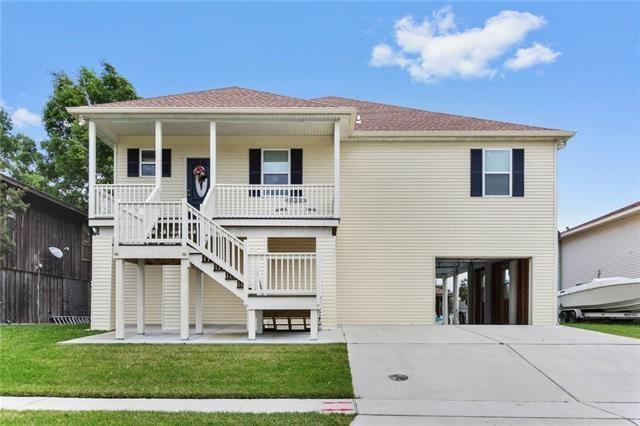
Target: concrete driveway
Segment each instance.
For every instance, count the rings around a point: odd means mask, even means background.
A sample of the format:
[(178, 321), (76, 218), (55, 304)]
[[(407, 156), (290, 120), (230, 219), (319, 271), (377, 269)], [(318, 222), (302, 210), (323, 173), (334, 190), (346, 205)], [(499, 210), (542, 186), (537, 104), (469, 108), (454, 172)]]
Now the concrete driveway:
[[(344, 326), (359, 414), (354, 424), (498, 424), (640, 424), (640, 340), (627, 338), (560, 326)], [(388, 376), (392, 374), (403, 374), (409, 377), (407, 381), (393, 381)]]

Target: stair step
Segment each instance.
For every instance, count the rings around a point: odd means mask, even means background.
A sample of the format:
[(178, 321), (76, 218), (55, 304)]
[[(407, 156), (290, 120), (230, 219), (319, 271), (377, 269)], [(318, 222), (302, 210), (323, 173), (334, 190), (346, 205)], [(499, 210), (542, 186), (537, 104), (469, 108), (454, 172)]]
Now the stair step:
[(237, 285), (236, 288), (239, 289), (243, 289), (244, 287), (244, 283), (239, 280), (235, 280), (237, 281)]
[(213, 263), (212, 260), (207, 257), (208, 256), (202, 255), (202, 263)]
[(223, 270), (224, 269), (217, 264), (215, 262), (213, 265), (213, 270), (218, 272), (222, 272)]
[(235, 277), (227, 272), (225, 272), (225, 279), (228, 280), (234, 280), (235, 278)]

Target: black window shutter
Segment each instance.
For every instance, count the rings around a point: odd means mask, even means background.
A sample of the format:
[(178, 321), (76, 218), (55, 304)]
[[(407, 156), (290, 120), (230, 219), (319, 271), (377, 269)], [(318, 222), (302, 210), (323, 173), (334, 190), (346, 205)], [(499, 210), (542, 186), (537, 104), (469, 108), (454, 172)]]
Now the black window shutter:
[(483, 192), (483, 187), (482, 166), (483, 162), (482, 155), (482, 149), (471, 149), (470, 164), (470, 197), (481, 197)]
[(171, 177), (171, 149), (162, 149), (162, 177)]
[[(301, 185), (303, 182), (303, 149), (290, 149), (290, 183), (293, 185)], [(291, 196), (300, 197), (302, 196), (302, 190), (293, 190)]]
[(524, 149), (513, 149), (512, 152), (512, 197), (524, 197)]
[(291, 149), (291, 163), (290, 167), (291, 175), (290, 182), (291, 184), (300, 185), (303, 183), (303, 149)]
[[(252, 185), (260, 185), (262, 180), (261, 171), (261, 166), (262, 160), (261, 149), (249, 149), (249, 183)], [(259, 191), (255, 190), (250, 190), (249, 196), (260, 196)]]
[(139, 149), (135, 148), (129, 148), (127, 151), (127, 177), (139, 177)]

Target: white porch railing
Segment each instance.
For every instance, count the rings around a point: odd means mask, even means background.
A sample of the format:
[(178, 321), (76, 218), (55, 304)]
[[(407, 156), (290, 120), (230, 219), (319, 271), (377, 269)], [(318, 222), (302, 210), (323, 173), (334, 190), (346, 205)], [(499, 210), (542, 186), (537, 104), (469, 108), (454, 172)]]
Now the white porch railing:
[(263, 254), (252, 254), (248, 256), (252, 271), (252, 276), (246, 292), (251, 295), (304, 295), (319, 296), (321, 284), (319, 259), (316, 253), (265, 253)]
[(112, 218), (114, 214), (116, 200), (123, 202), (138, 202), (145, 201), (152, 193), (155, 187), (155, 184), (100, 184), (94, 186), (94, 211), (90, 212), (90, 217), (95, 218)]
[(256, 185), (234, 184), (220, 184), (212, 186), (213, 196), (211, 213), (213, 217), (224, 218), (334, 218), (334, 185)]
[(116, 201), (116, 207), (114, 221), (115, 227), (114, 238), (116, 244), (144, 245), (149, 244), (181, 244), (183, 240), (182, 230), (183, 226), (183, 202), (122, 202)]

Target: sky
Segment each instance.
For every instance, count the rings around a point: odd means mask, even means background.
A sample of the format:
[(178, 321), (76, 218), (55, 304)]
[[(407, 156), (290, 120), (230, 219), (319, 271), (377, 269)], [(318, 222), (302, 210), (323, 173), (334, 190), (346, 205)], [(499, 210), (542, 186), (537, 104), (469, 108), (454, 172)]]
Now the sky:
[(74, 76), (81, 65), (97, 69), (105, 59), (134, 84), (139, 96), (146, 97), (236, 85), (303, 98), (334, 95), (578, 132), (558, 154), (558, 228), (575, 225), (640, 199), (640, 3), (603, 2), (500, 2), (286, 3), (58, 2), (17, 2), (0, 0), (0, 102), (13, 115), (15, 128), (39, 140), (46, 137), (39, 119), (51, 89), (51, 72), (63, 71)]

